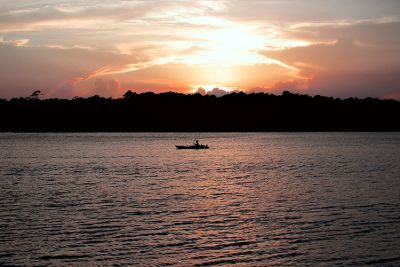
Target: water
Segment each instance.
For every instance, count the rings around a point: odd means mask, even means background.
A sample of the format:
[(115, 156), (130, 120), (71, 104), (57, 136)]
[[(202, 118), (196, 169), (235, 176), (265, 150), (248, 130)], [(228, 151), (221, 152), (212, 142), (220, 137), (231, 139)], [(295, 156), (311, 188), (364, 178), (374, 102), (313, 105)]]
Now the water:
[[(400, 133), (203, 133), (199, 134), (147, 133), (14, 134), (5, 133), (0, 136), (0, 265), (17, 266), (209, 266), (217, 265), (258, 266), (328, 266), (342, 265), (400, 266)], [(196, 138), (210, 146), (210, 150), (188, 151), (175, 150), (174, 144), (190, 144)]]

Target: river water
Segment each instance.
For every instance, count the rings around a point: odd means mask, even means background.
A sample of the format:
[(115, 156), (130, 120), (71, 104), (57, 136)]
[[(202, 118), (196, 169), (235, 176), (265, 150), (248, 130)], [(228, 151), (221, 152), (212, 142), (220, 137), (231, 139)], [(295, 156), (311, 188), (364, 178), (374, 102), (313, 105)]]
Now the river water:
[[(367, 266), (400, 266), (400, 133), (73, 133), (65, 134), (49, 133), (26, 134), (4, 133), (0, 135), (0, 265), (11, 266), (233, 266)], [(175, 150), (175, 144), (191, 144), (195, 138), (211, 147), (207, 150)]]

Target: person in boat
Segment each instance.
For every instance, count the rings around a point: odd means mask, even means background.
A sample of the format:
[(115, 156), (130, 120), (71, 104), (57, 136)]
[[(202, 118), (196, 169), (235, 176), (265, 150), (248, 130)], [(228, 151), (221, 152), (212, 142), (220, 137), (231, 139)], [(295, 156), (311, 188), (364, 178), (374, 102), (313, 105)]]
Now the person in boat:
[(200, 144), (198, 140), (194, 140), (193, 145), (185, 146), (175, 146), (179, 149), (207, 149), (209, 148), (208, 145), (206, 145)]

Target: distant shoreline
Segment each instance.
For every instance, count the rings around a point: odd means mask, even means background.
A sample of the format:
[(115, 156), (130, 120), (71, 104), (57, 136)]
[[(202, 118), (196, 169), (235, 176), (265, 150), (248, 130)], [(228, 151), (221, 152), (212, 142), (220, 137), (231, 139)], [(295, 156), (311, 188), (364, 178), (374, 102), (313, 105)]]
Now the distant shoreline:
[(8, 100), (0, 99), (0, 113), (2, 117), (0, 125), (0, 132), (58, 132), (62, 133), (75, 132), (254, 132), (395, 132), (400, 131), (400, 102), (395, 100), (382, 100), (374, 98), (359, 99), (355, 98), (342, 99), (330, 97), (295, 94), (286, 91), (281, 95), (258, 93), (248, 94), (242, 93), (233, 93), (219, 97), (198, 94), (188, 95), (170, 92), (161, 94), (147, 93), (138, 94), (128, 91), (123, 98), (118, 99), (104, 98), (97, 96), (86, 98), (75, 98), (71, 100), (61, 99), (16, 98)]

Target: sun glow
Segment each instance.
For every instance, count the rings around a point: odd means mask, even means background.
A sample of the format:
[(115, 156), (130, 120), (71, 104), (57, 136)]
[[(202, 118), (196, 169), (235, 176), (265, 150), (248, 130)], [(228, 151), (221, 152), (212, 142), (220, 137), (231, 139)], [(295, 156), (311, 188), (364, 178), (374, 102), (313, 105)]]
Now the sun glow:
[(264, 47), (267, 41), (265, 37), (257, 35), (254, 31), (243, 26), (230, 23), (227, 25), (218, 30), (198, 32), (196, 37), (201, 41), (200, 45), (202, 49), (197, 52), (187, 56), (183, 59), (184, 63), (191, 65), (194, 64), (208, 64), (222, 66), (247, 65), (250, 64), (265, 63), (266, 58), (256, 52), (260, 50)]
[[(121, 72), (131, 72), (157, 66), (180, 64), (188, 68), (181, 73), (188, 73), (182, 79), (195, 90), (200, 87), (211, 90), (216, 87), (229, 90), (232, 86), (242, 87), (250, 79), (248, 74), (245, 74), (240, 70), (256, 66), (269, 65), (280, 66), (288, 73), (294, 74), (298, 73), (298, 68), (287, 64), (277, 59), (267, 57), (261, 52), (267, 50), (275, 51), (285, 47), (303, 46), (304, 42), (282, 38), (281, 34), (278, 30), (255, 23), (239, 23), (225, 19), (209, 16), (172, 16), (175, 21), (184, 25), (195, 25), (196, 27), (189, 28), (183, 27), (175, 39), (164, 44), (159, 55), (155, 54), (152, 60), (147, 62), (127, 65)], [(118, 51), (131, 56), (135, 44), (131, 42), (126, 42), (117, 47)], [(147, 52), (152, 52), (151, 47)]]
[[(276, 50), (281, 47), (290, 47), (303, 45), (303, 43), (279, 38), (279, 32), (270, 30), (257, 24), (244, 23), (240, 24), (235, 22), (219, 18), (211, 17), (203, 17), (189, 18), (180, 18), (183, 22), (200, 26), (189, 31), (182, 30), (183, 35), (191, 38), (176, 41), (168, 47), (172, 54), (162, 58), (160, 62), (166, 62), (181, 63), (187, 65), (188, 67), (196, 70), (195, 74), (191, 80), (191, 84), (195, 84), (194, 90), (200, 87), (210, 91), (214, 88), (227, 89), (227, 92), (233, 86), (240, 86), (244, 84), (246, 79), (239, 69), (259, 65), (278, 65), (290, 72), (297, 73), (298, 69), (273, 58), (268, 58), (260, 52), (270, 49), (271, 50)], [(186, 51), (180, 54), (179, 52), (174, 55), (174, 51)]]

